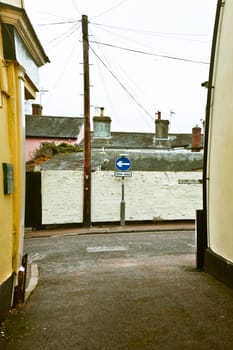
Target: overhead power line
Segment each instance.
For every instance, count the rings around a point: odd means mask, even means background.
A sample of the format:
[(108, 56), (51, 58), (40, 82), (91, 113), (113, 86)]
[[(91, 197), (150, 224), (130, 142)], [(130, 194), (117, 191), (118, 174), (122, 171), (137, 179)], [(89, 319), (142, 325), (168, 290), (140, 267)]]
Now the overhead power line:
[(183, 61), (188, 62), (202, 64), (209, 65), (209, 62), (200, 61), (196, 60), (189, 59), (178, 57), (153, 53), (140, 50), (132, 49), (114, 45), (112, 44), (95, 41), (90, 41), (90, 43), (95, 43), (97, 44), (106, 46), (123, 50), (136, 53), (141, 54), (152, 56), (165, 58), (168, 59)]
[[(115, 75), (119, 76), (117, 77), (119, 78), (117, 79), (122, 81), (121, 77), (123, 73), (124, 78), (124, 82), (126, 78), (128, 79), (128, 83), (134, 84), (134, 87), (136, 87), (136, 85), (129, 76), (127, 70), (123, 70), (123, 67), (119, 65), (119, 62), (112, 63), (114, 62), (108, 59), (110, 58), (106, 56), (106, 53), (101, 46), (101, 45), (97, 47), (100, 49), (102, 57), (102, 61), (103, 59), (105, 61), (105, 65), (107, 65), (109, 69), (113, 71), (115, 68)], [(105, 82), (103, 85), (104, 89), (109, 101), (112, 101), (112, 97), (110, 93), (109, 95), (109, 89), (105, 88)], [(143, 115), (140, 115), (147, 124), (151, 127), (151, 125), (149, 122), (149, 120), (144, 117), (144, 113)], [(96, 40), (95, 35), (92, 31), (90, 35)], [(98, 63), (102, 66), (103, 66), (102, 62), (98, 60), (97, 63)], [(103, 74), (100, 73), (102, 80), (103, 78)], [(134, 95), (134, 99), (136, 100), (135, 93)], [(131, 91), (131, 95), (133, 95), (132, 90)], [(153, 119), (150, 114), (151, 119)], [(118, 71), (116, 74), (116, 70)]]
[(81, 25), (76, 23), (75, 25), (74, 25), (66, 31), (60, 34), (56, 37), (50, 40), (47, 44), (49, 46), (54, 46), (59, 45), (60, 42), (63, 42), (74, 33), (79, 29)]
[[(123, 89), (131, 98), (144, 112), (145, 113), (152, 119), (154, 119), (153, 118), (149, 112), (140, 104), (132, 94), (123, 84), (112, 71), (99, 56), (92, 47), (90, 44), (90, 47), (90, 48), (94, 54), (100, 61), (113, 77)], [(88, 42), (90, 43), (90, 41)]]
[(47, 26), (58, 25), (69, 24), (81, 22), (80, 20), (69, 20), (69, 21), (53, 22), (49, 23), (45, 23), (37, 24), (39, 26)]
[(209, 36), (204, 34), (184, 33), (164, 32), (157, 32), (149, 30), (138, 29), (126, 27), (121, 27), (109, 25), (102, 24), (100, 23), (90, 22), (91, 25), (94, 25), (100, 27), (114, 29), (120, 31), (137, 33), (141, 34), (145, 34), (154, 36), (158, 36), (167, 37), (167, 36), (172, 37), (179, 37), (183, 38), (185, 37), (190, 40), (191, 37), (207, 37)]
[(81, 16), (81, 12), (78, 7), (75, 1), (76, 0), (72, 0), (72, 2), (78, 14)]
[(30, 11), (36, 13), (44, 15), (51, 17), (54, 17), (62, 19), (71, 20), (75, 20), (75, 18), (71, 18), (66, 16), (57, 15), (53, 13), (46, 12), (31, 8)]
[(129, 0), (121, 0), (120, 2), (110, 8), (106, 10), (105, 10), (97, 15), (92, 19), (94, 19), (98, 17), (102, 16), (107, 13), (108, 13), (113, 10), (117, 8)]

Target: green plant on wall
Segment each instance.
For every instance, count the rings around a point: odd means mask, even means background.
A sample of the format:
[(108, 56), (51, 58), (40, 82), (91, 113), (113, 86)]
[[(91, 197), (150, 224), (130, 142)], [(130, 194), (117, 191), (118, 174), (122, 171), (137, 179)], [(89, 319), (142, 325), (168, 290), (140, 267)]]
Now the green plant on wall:
[(66, 153), (78, 152), (82, 152), (83, 150), (79, 145), (67, 143), (63, 142), (59, 144), (57, 144), (54, 142), (44, 142), (40, 144), (39, 148), (38, 148), (35, 150), (33, 159), (35, 160), (39, 158), (49, 159), (50, 158), (57, 154)]

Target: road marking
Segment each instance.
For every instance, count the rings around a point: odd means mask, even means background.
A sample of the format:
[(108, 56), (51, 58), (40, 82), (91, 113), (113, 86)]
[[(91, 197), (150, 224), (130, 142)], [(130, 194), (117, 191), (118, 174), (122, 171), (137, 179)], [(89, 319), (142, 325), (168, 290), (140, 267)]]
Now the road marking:
[(29, 253), (28, 258), (28, 259), (30, 262), (42, 260), (46, 257), (46, 254), (41, 253), (37, 252), (35, 253)]
[(120, 251), (127, 251), (129, 250), (129, 246), (97, 246), (95, 247), (87, 247), (87, 252), (91, 253), (102, 252)]
[(186, 242), (183, 242), (188, 246), (194, 248), (196, 248), (196, 245), (191, 244)]

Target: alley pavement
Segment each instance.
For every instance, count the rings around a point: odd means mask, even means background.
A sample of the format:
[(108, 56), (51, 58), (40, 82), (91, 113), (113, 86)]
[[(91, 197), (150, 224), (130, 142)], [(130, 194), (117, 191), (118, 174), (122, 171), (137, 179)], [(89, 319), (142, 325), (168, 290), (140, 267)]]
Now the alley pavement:
[(107, 234), (112, 233), (138, 232), (145, 232), (173, 231), (180, 230), (178, 231), (189, 230), (195, 230), (195, 222), (191, 220), (192, 221), (175, 221), (148, 223), (127, 223), (123, 226), (115, 224), (95, 225), (90, 225), (90, 227), (73, 227), (57, 228), (49, 227), (45, 229), (38, 229), (34, 230), (30, 228), (25, 230), (25, 238), (48, 237), (52, 236), (65, 235), (71, 235), (94, 234), (98, 234), (103, 233)]
[(195, 235), (194, 226), (144, 228), (138, 227), (111, 228), (110, 232), (104, 228), (94, 228), (97, 232), (68, 229), (64, 230), (41, 231), (36, 234), (27, 232), (25, 242), (25, 250), (29, 255), (29, 263), (38, 267), (39, 277), (38, 283), (25, 304), (10, 312), (9, 319), (0, 327), (0, 349), (11, 350), (72, 349), (83, 350), (144, 350), (154, 349), (231, 350), (233, 341), (233, 291), (203, 271), (198, 271), (195, 266)]

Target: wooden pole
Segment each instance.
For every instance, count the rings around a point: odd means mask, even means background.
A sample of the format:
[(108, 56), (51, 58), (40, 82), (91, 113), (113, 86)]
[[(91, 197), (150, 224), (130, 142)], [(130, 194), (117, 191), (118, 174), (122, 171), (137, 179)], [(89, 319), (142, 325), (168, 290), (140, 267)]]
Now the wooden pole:
[(89, 51), (88, 28), (88, 18), (86, 15), (82, 15), (82, 23), (83, 45), (83, 58), (84, 80), (84, 180), (83, 185), (84, 183), (83, 194), (83, 223), (84, 227), (90, 227), (91, 223), (91, 151), (90, 128), (90, 93), (89, 70)]

